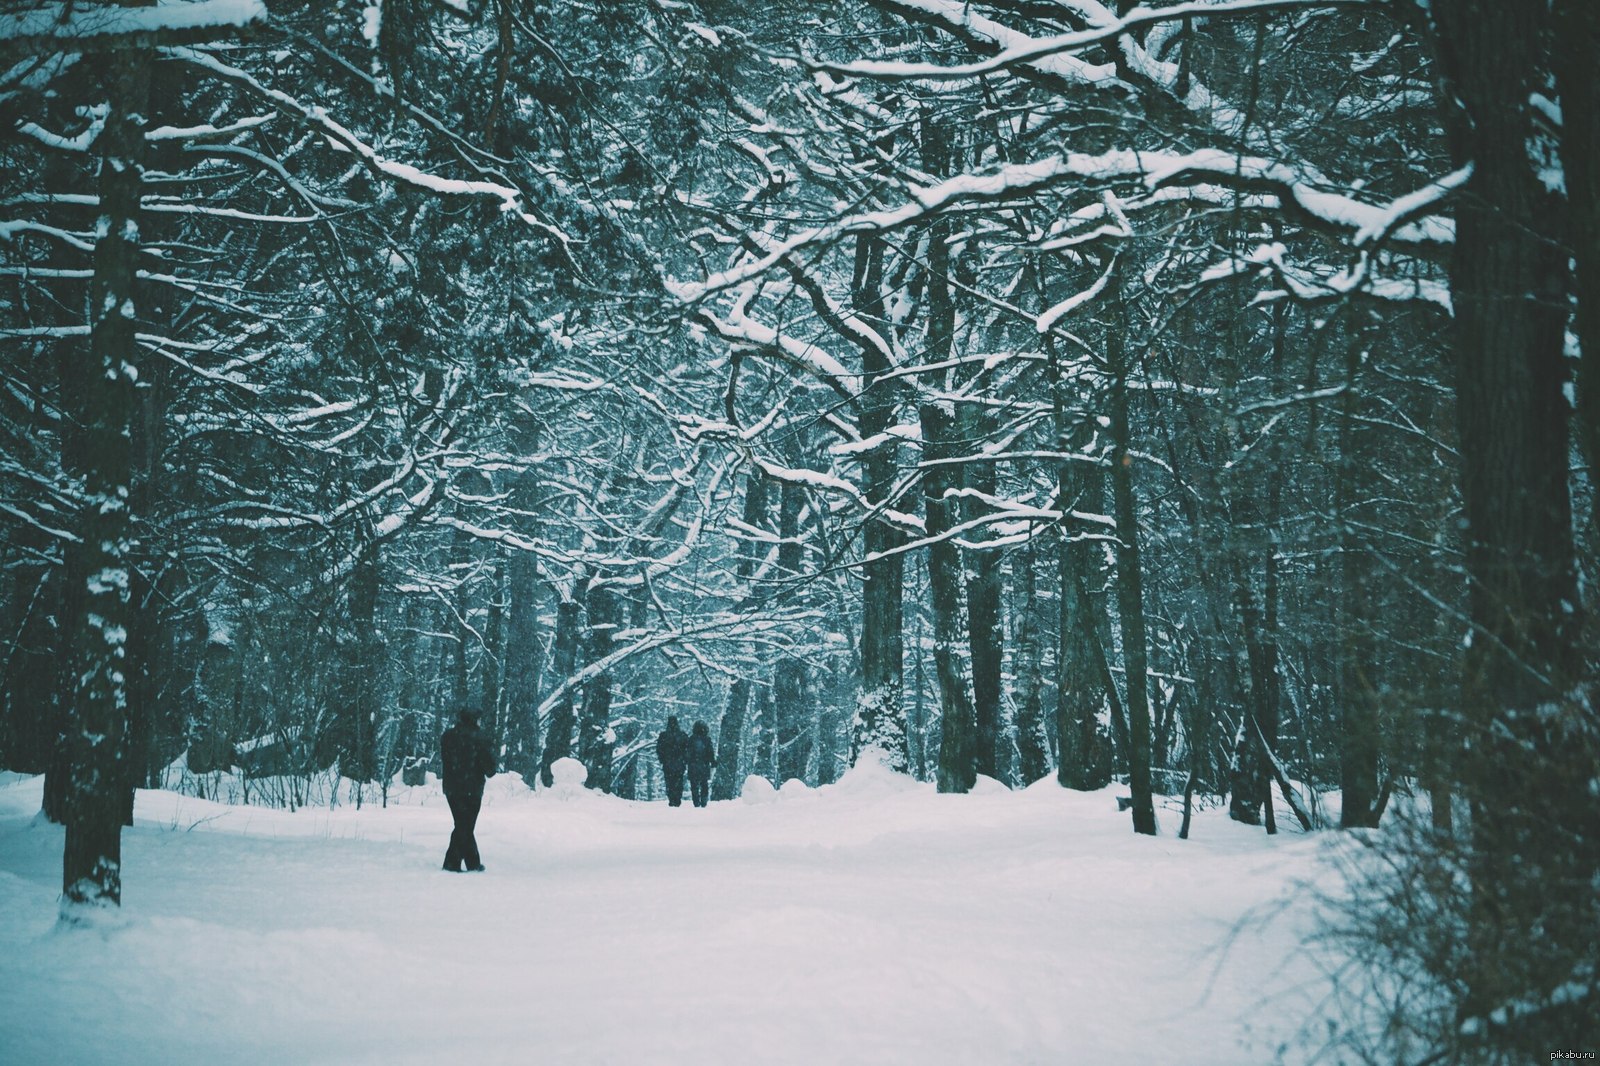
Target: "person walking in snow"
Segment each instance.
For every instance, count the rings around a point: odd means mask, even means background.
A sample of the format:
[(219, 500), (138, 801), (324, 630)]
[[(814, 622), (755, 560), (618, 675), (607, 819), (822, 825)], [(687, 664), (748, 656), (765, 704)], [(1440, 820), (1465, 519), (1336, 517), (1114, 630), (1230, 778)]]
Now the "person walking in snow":
[(707, 724), (703, 721), (696, 721), (687, 743), (686, 763), (691, 789), (692, 802), (695, 807), (706, 807), (708, 800), (708, 789), (711, 770), (715, 763), (715, 753)]
[(668, 716), (666, 727), (659, 735), (656, 744), (656, 750), (665, 780), (669, 806), (676, 807), (681, 805), (688, 742), (688, 738), (679, 726), (677, 716)]
[(441, 739), (441, 758), (443, 766), (443, 790), (455, 821), (442, 869), (454, 872), (473, 871), (484, 871), (475, 837), (475, 826), (480, 811), (486, 778), (495, 774), (495, 761), (488, 739), (479, 728), (477, 712), (463, 708), (458, 713), (458, 722), (445, 731)]

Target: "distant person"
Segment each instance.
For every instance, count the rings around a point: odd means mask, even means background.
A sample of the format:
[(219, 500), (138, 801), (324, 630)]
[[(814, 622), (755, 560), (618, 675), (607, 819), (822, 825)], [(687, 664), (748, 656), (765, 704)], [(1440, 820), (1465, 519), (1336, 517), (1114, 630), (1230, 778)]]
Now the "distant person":
[(495, 761), (488, 739), (479, 728), (477, 712), (462, 708), (458, 713), (458, 722), (445, 731), (441, 739), (441, 757), (443, 768), (443, 790), (454, 819), (454, 827), (442, 869), (455, 872), (472, 871), (484, 871), (475, 837), (475, 826), (481, 807), (486, 778), (495, 775)]
[(688, 740), (686, 760), (693, 805), (701, 808), (707, 806), (710, 774), (715, 762), (715, 752), (707, 724), (703, 721), (697, 721)]
[(681, 802), (688, 744), (688, 738), (679, 726), (677, 716), (668, 716), (666, 727), (659, 735), (656, 744), (656, 750), (665, 780), (669, 806), (681, 806)]

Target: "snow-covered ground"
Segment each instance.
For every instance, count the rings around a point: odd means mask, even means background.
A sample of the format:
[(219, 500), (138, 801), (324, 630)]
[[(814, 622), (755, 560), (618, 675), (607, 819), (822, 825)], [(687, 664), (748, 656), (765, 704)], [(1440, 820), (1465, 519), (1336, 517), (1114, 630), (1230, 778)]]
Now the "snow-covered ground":
[(837, 785), (697, 808), (628, 802), (592, 793), (529, 792), (514, 776), (491, 780), (478, 833), (487, 873), (455, 875), (439, 870), (451, 823), (436, 787), (395, 791), (388, 807), (280, 810), (221, 805), (168, 792), (140, 792), (136, 826), (124, 832), (124, 916), (104, 929), (56, 929), (62, 830), (38, 819), (41, 780), (0, 774), (0, 1062), (23, 1064), (447, 1063), (672, 1064), (859, 1063), (1244, 1064), (1307, 1060), (1298, 1035), (1328, 982), (1300, 942), (1316, 925), (1307, 882), (1322, 875), (1323, 841), (1290, 832), (1271, 838), (1205, 811), (1188, 842), (1176, 840), (1177, 812), (1162, 811), (1162, 837), (1135, 838), (1111, 791), (1073, 794), (1047, 782), (1014, 794), (992, 783), (969, 797), (944, 796), (873, 766), (860, 766)]

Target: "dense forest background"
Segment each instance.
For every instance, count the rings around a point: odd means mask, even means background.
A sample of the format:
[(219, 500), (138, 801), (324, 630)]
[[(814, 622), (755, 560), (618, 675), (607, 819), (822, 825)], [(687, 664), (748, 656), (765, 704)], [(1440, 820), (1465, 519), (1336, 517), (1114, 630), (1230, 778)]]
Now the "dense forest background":
[[(532, 784), (564, 755), (585, 763), (591, 787), (638, 799), (659, 794), (650, 744), (668, 714), (711, 724), (720, 755), (712, 798), (732, 798), (747, 775), (828, 783), (865, 750), (947, 792), (1054, 776), (1073, 789), (1127, 781), (1135, 831), (1156, 832), (1154, 794), (1226, 804), (1241, 822), (1384, 827), (1397, 794), (1424, 816), (1388, 837), (1398, 869), (1433, 871), (1444, 907), (1383, 941), (1453, 993), (1445, 1044), (1543, 1048), (1545, 1034), (1593, 1032), (1600, 775), (1587, 606), (1597, 540), (1588, 463), (1600, 441), (1590, 364), (1600, 351), (1600, 99), (1600, 8), (1580, 0), (1219, 0), (1137, 7), (1115, 0), (700, 1), (383, 0), (372, 5), (203, 0), (168, 7), (4, 4), (0, 31), (0, 765), (48, 776), (46, 813), (69, 824), (66, 892), (87, 903), (118, 896), (116, 833), (135, 787), (237, 771), (264, 802), (303, 803), (328, 771), (371, 787), (436, 768), (438, 734), (458, 707), (480, 710), (504, 766)], [(1405, 875), (1364, 896), (1405, 914)]]

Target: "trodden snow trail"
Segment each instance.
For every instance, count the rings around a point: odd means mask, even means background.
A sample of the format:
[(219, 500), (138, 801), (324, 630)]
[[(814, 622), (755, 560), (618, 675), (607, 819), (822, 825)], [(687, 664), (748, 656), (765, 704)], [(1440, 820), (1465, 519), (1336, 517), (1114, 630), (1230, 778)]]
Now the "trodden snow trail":
[(124, 844), (126, 886), (122, 919), (98, 930), (56, 930), (61, 831), (38, 818), (39, 778), (0, 783), (0, 1061), (19, 1064), (362, 1063), (754, 1064), (759, 1063), (1152, 1063), (1230, 1066), (1269, 1062), (1296, 1038), (1304, 1007), (1325, 992), (1324, 980), (1299, 947), (1316, 920), (1301, 881), (1318, 875), (1319, 841), (1298, 835), (1269, 838), (1211, 811), (1197, 819), (1193, 840), (1134, 837), (1111, 792), (1070, 793), (1048, 781), (1016, 794), (995, 786), (968, 796), (944, 796), (875, 767), (859, 767), (837, 785), (694, 809), (624, 801), (591, 792), (531, 793), (513, 776), (492, 780), (478, 831), (487, 873), (454, 875), (439, 870), (451, 823), (436, 785), (393, 793), (388, 808), (275, 810), (222, 805), (162, 791), (141, 792)]

